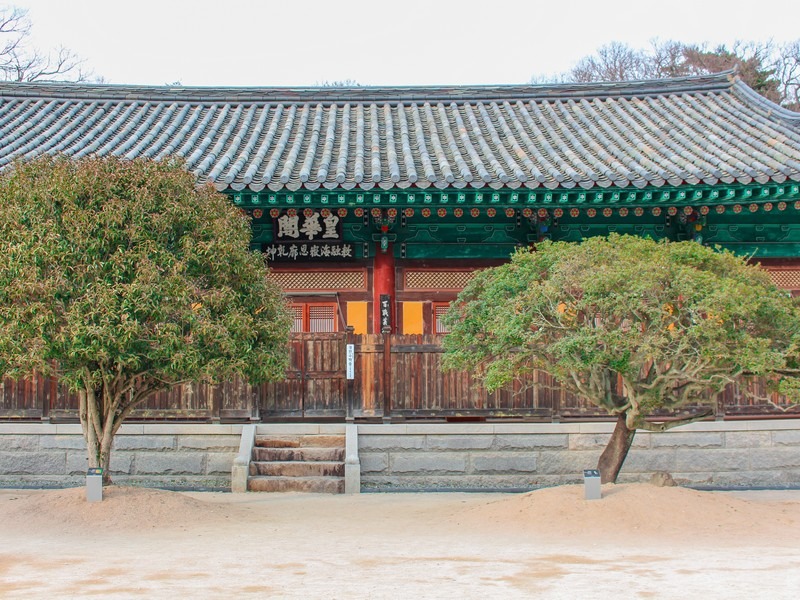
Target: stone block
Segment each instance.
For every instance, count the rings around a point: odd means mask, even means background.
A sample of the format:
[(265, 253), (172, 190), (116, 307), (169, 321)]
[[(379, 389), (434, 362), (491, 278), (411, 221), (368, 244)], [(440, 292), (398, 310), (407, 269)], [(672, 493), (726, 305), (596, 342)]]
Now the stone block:
[(207, 436), (197, 436), (192, 435), (188, 436), (177, 436), (177, 449), (206, 450), (213, 452), (224, 452), (237, 451), (239, 447), (240, 436), (227, 435)]
[[(770, 488), (795, 487), (800, 484), (800, 470), (794, 471), (777, 470), (769, 471), (751, 471), (741, 471), (704, 474), (706, 479), (697, 483), (701, 485), (710, 485), (715, 487), (730, 488), (734, 489), (739, 488), (763, 487)], [(690, 479), (698, 474), (687, 474), (686, 477)]]
[(777, 470), (796, 469), (800, 468), (800, 451), (795, 448), (774, 447), (765, 449), (751, 449), (746, 454), (749, 459), (749, 464), (750, 470)]
[(206, 467), (206, 474), (230, 474), (234, 460), (237, 455), (235, 452), (215, 452), (207, 454)]
[(415, 435), (489, 435), (493, 434), (493, 425), (485, 423), (415, 423), (411, 422), (404, 425), (406, 434)]
[(596, 434), (592, 433), (583, 433), (579, 434), (569, 434), (568, 446), (570, 450), (602, 450), (609, 441), (610, 435), (605, 433), (600, 433)]
[(223, 476), (201, 475), (175, 475), (171, 476), (147, 475), (119, 476), (114, 478), (114, 482), (119, 485), (129, 485), (139, 487), (147, 487), (177, 490), (206, 491), (230, 491), (231, 483), (230, 474)]
[(747, 469), (749, 465), (748, 452), (737, 450), (706, 450), (698, 451), (687, 449), (676, 449), (674, 466), (672, 471), (682, 473), (740, 471)]
[(30, 452), (38, 450), (38, 436), (32, 435), (0, 435), (0, 451), (21, 451)]
[(39, 447), (43, 450), (73, 450), (86, 449), (86, 442), (82, 435), (44, 435), (39, 437)]
[(754, 432), (744, 431), (725, 432), (725, 448), (755, 448), (770, 447), (772, 444), (772, 439), (769, 432), (765, 431), (758, 431)]
[(163, 452), (153, 453), (140, 451), (135, 453), (134, 471), (136, 475), (199, 475), (204, 473), (204, 455), (200, 453), (189, 453)]
[[(70, 475), (85, 475), (88, 468), (88, 459), (86, 451), (80, 452), (71, 451), (66, 453), (66, 473)], [(111, 474), (130, 474), (132, 465), (133, 457), (133, 453), (116, 453), (112, 451), (111, 460)]]
[(645, 450), (639, 451), (632, 449), (626, 458), (621, 471), (629, 474), (638, 473), (646, 474), (648, 476), (654, 472), (659, 471), (671, 472), (674, 468), (675, 454), (674, 450), (670, 449), (658, 450)]
[(139, 436), (115, 436), (114, 445), (114, 450), (128, 451), (133, 450), (164, 451), (170, 451), (175, 449), (176, 445), (176, 437), (169, 435), (143, 435)]
[(7, 475), (45, 475), (49, 476), (65, 474), (66, 460), (64, 452), (0, 452), (0, 473)]
[(537, 458), (533, 453), (518, 452), (514, 453), (476, 453), (471, 456), (472, 468), (473, 472), (482, 473), (482, 472), (505, 473), (535, 473), (537, 470)]
[(37, 436), (43, 434), (57, 432), (55, 426), (51, 424), (24, 422), (0, 422), (0, 436), (7, 435), (33, 435)]
[(415, 453), (413, 454), (398, 454), (392, 455), (390, 460), (391, 472), (395, 474), (400, 473), (466, 473), (467, 457), (465, 454), (446, 453)]
[(776, 431), (772, 432), (772, 443), (777, 446), (782, 445), (791, 445), (793, 446), (800, 445), (800, 430), (784, 430), (780, 431)]
[(568, 448), (568, 438), (569, 434), (534, 434), (530, 435), (496, 435), (494, 448), (498, 450), (526, 450), (544, 448), (542, 449), (564, 448)]
[(491, 435), (466, 435), (430, 435), (426, 437), (426, 448), (430, 450), (454, 450), (477, 449), (487, 449), (491, 447), (495, 437)]
[(360, 455), (361, 473), (375, 473), (387, 471), (389, 464), (388, 454), (384, 453), (364, 453)]
[(398, 476), (376, 475), (370, 475), (362, 478), (362, 489), (373, 491), (409, 491), (436, 490), (459, 491), (465, 492), (487, 490), (497, 490), (509, 492), (522, 492), (545, 487), (579, 482), (579, 478), (559, 476), (551, 477), (535, 476), (521, 473), (514, 475), (445, 475)]
[(652, 435), (651, 440), (651, 444), (653, 448), (666, 447), (696, 448), (720, 448), (724, 446), (723, 433), (719, 432), (678, 432), (669, 431)]
[(358, 441), (359, 445), (359, 449), (368, 450), (398, 450), (423, 449), (425, 442), (425, 437), (421, 435), (359, 435)]
[(537, 473), (541, 475), (565, 475), (583, 478), (583, 470), (596, 468), (597, 462), (600, 455), (600, 451), (576, 451), (571, 452), (543, 451), (539, 453)]

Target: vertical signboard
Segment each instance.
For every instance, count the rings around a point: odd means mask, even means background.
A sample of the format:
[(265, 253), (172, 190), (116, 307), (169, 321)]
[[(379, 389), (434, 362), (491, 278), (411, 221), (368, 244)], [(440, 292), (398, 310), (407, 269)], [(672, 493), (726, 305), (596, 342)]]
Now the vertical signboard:
[(387, 294), (380, 294), (380, 319), (381, 331), (387, 329), (391, 329), (391, 296)]
[(355, 359), (354, 344), (346, 344), (346, 380), (354, 380), (354, 361)]

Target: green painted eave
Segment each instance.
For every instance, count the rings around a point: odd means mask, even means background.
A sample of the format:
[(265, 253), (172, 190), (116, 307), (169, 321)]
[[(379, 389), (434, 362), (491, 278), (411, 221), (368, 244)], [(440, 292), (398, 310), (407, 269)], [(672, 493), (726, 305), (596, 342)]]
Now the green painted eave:
[(472, 190), (412, 190), (336, 191), (322, 190), (299, 192), (228, 192), (234, 204), (243, 208), (338, 207), (394, 207), (455, 206), (476, 207), (489, 206), (502, 207), (529, 206), (539, 208), (556, 208), (622, 206), (668, 206), (733, 205), (747, 203), (786, 202), (800, 199), (800, 183), (773, 184), (760, 184), (701, 185), (675, 187), (613, 188), (587, 191), (580, 188), (547, 190), (480, 189)]

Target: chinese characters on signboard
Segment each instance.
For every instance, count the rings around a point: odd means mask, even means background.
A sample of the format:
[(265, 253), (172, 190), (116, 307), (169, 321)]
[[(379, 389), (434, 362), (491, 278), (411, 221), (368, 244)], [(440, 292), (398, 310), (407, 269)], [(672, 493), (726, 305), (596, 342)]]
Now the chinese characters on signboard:
[(353, 245), (343, 241), (341, 221), (340, 217), (328, 211), (307, 210), (302, 212), (286, 211), (273, 220), (273, 243), (264, 245), (262, 249), (268, 261), (338, 260), (354, 259)]
[(391, 296), (382, 294), (380, 297), (380, 320), (381, 330), (391, 329)]

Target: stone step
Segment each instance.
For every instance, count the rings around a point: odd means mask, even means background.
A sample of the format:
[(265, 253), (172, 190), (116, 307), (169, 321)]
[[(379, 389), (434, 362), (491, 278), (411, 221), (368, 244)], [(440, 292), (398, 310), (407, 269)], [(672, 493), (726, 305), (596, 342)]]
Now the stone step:
[(345, 435), (335, 435), (315, 434), (305, 435), (299, 434), (297, 435), (257, 435), (255, 439), (255, 447), (282, 448), (298, 448), (302, 447), (329, 448), (345, 448)]
[(270, 477), (261, 476), (257, 477), (250, 477), (248, 481), (248, 490), (255, 492), (290, 492), (323, 493), (340, 494), (344, 492), (344, 479), (325, 477)]
[(273, 476), (296, 477), (344, 477), (344, 464), (340, 462), (253, 462), (250, 466), (250, 476)]
[(257, 447), (253, 449), (253, 459), (255, 462), (276, 461), (343, 461), (345, 453), (344, 448), (275, 448)]

